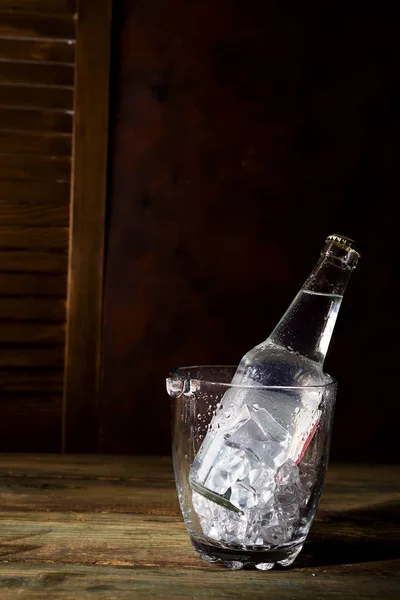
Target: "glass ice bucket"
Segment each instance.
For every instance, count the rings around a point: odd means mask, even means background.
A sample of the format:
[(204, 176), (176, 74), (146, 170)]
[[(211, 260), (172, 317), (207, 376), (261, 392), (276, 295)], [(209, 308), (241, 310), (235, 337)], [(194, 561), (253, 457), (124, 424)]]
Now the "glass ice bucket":
[[(231, 366), (195, 366), (176, 369), (167, 377), (167, 390), (172, 399), (173, 431), (173, 459), (175, 479), (182, 514), (195, 551), (207, 562), (221, 562), (228, 568), (254, 567), (267, 571), (277, 565), (286, 567), (292, 564), (301, 550), (317, 510), (323, 487), (329, 451), (337, 382), (327, 375), (325, 385), (310, 387), (247, 387), (230, 385), (237, 367)], [(242, 394), (255, 421), (248, 421), (246, 427), (255, 427), (261, 416), (268, 418), (250, 441), (243, 437), (231, 442), (229, 434), (224, 436), (223, 442), (228, 444), (212, 468), (217, 469), (210, 480), (213, 484), (204, 488), (193, 475), (193, 464), (208, 431), (211, 436), (219, 436), (218, 415), (221, 400), (227, 394)], [(282, 440), (282, 429), (272, 415), (282, 415), (281, 403), (290, 408), (285, 417), (295, 419), (310, 399), (318, 397), (318, 420), (306, 439), (301, 439), (301, 452), (290, 456)], [(273, 457), (274, 465), (260, 463), (263, 449), (270, 443), (274, 449), (279, 441), (282, 451)], [(266, 405), (270, 408), (268, 412), (261, 408)]]

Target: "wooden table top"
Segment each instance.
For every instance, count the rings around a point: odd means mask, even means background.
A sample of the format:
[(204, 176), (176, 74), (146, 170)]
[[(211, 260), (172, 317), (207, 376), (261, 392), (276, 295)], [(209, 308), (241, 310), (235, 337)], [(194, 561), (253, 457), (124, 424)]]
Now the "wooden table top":
[(400, 468), (395, 466), (331, 465), (319, 511), (303, 550), (292, 569), (267, 571), (232, 571), (205, 563), (194, 554), (179, 511), (170, 458), (104, 456), (0, 455), (0, 599), (114, 600), (137, 599), (250, 599), (297, 600), (303, 598), (318, 600), (357, 598), (400, 599), (400, 593)]

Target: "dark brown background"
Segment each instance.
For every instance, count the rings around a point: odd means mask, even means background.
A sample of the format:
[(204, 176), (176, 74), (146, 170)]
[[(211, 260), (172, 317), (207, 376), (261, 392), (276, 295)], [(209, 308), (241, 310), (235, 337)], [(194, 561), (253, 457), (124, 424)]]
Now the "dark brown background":
[(397, 50), (398, 24), (386, 7), (344, 2), (263, 2), (235, 0), (123, 0), (114, 18), (110, 211), (106, 272), (101, 450), (115, 452), (169, 453), (169, 402), (163, 382), (170, 368), (181, 364), (237, 363), (244, 352), (267, 336), (313, 266), (327, 234), (338, 232), (356, 239), (363, 257), (347, 291), (325, 368), (340, 381), (332, 453), (333, 459), (391, 461), (398, 458), (397, 318), (398, 292), (396, 203), (400, 193), (396, 154), (400, 134), (396, 120), (399, 102)]

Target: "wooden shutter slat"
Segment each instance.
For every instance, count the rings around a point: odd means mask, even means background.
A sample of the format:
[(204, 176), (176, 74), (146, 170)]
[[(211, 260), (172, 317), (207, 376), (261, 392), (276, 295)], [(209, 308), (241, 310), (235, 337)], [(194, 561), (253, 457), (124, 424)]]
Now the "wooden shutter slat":
[(0, 338), (3, 345), (9, 343), (22, 343), (53, 344), (63, 344), (65, 340), (65, 328), (62, 324), (46, 323), (43, 324), (39, 323), (0, 322)]
[(64, 157), (58, 157), (34, 155), (6, 154), (0, 155), (0, 179), (22, 179), (26, 180), (33, 179), (57, 179), (67, 180), (70, 178), (71, 166), (70, 158)]
[[(60, 251), (42, 251), (33, 249), (19, 250), (11, 250), (0, 250), (0, 272), (24, 272), (47, 273), (66, 273), (68, 264), (67, 249), (64, 252)], [(0, 314), (0, 319), (2, 318)]]
[(10, 153), (52, 155), (70, 157), (72, 148), (72, 137), (66, 134), (38, 134), (34, 132), (0, 130), (0, 147), (3, 152)]
[(37, 13), (22, 12), (2, 10), (0, 6), (0, 36), (25, 37), (35, 38), (46, 37), (54, 39), (73, 39), (75, 36), (75, 23), (73, 15), (64, 15), (56, 16)]
[(23, 61), (36, 61), (39, 63), (43, 61), (53, 62), (63, 64), (69, 64), (73, 66), (74, 61), (75, 45), (74, 43), (52, 41), (23, 39), (4, 38), (0, 38), (0, 59), (5, 59)]
[[(68, 245), (68, 228), (64, 227), (36, 227), (6, 226), (0, 222), (0, 248), (9, 249), (32, 249), (36, 248), (41, 249), (66, 249)], [(0, 295), (2, 292), (2, 288), (0, 285)]]
[(9, 9), (15, 11), (22, 10), (20, 11), (25, 11), (29, 10), (37, 12), (62, 13), (75, 13), (77, 6), (76, 0), (0, 0), (0, 10)]
[[(6, 274), (0, 273), (0, 292), (2, 296), (11, 295), (56, 296), (60, 297), (65, 296), (66, 290), (66, 277), (58, 274), (55, 275), (51, 274)], [(1, 337), (0, 342), (1, 345)]]
[(21, 62), (15, 61), (0, 61), (0, 84), (6, 83), (9, 84), (19, 83), (23, 84), (46, 85), (67, 86), (72, 87), (74, 82), (74, 68), (68, 65), (59, 65)]
[(66, 307), (65, 299), (52, 298), (18, 297), (0, 297), (0, 319), (36, 320), (45, 321), (62, 321), (65, 319)]
[(44, 110), (22, 110), (11, 108), (6, 108), (0, 107), (0, 129), (4, 129), (11, 130), (11, 129), (49, 132), (72, 133), (72, 115), (67, 113), (63, 113)]
[(9, 226), (56, 226), (67, 227), (69, 223), (69, 210), (67, 206), (63, 205), (35, 204), (29, 205), (10, 203), (2, 203), (0, 206), (0, 216), (2, 224)]
[(25, 181), (5, 180), (0, 183), (0, 202), (7, 201), (12, 201), (29, 204), (36, 203), (47, 203), (57, 205), (68, 205), (70, 196), (70, 186), (69, 182), (63, 182), (34, 180), (30, 182), (28, 187)]
[[(73, 107), (73, 89), (54, 87), (43, 87), (31, 85), (7, 85), (3, 84), (0, 89), (0, 106), (35, 108), (38, 109), (56, 109), (72, 111)], [(1, 128), (7, 125), (0, 125)]]
[(9, 347), (5, 348), (0, 346), (0, 367), (47, 367), (51, 368), (63, 366), (64, 358), (64, 346), (49, 347), (41, 346), (32, 347), (21, 345), (19, 346)]
[(28, 392), (33, 391), (37, 392), (58, 393), (62, 393), (63, 378), (63, 374), (62, 370), (50, 369), (42, 369), (17, 368), (13, 369), (0, 369), (0, 392), (3, 393), (6, 391), (19, 392)]
[(62, 397), (58, 393), (30, 392), (26, 391), (15, 393), (10, 392), (2, 393), (2, 400), (1, 404), (2, 418), (0, 422), (0, 451), (16, 452), (60, 452), (60, 442), (62, 415)]

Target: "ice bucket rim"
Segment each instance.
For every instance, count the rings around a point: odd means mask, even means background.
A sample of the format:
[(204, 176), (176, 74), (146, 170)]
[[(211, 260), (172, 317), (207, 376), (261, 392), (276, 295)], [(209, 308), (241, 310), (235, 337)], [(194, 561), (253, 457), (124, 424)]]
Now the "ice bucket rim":
[(179, 378), (182, 382), (187, 391), (196, 389), (197, 385), (205, 384), (210, 385), (220, 386), (228, 388), (267, 390), (292, 390), (301, 389), (316, 390), (325, 389), (336, 386), (338, 382), (335, 378), (328, 374), (324, 373), (327, 379), (326, 383), (310, 386), (267, 386), (257, 385), (247, 386), (208, 380), (197, 377), (193, 377), (183, 374), (182, 371), (187, 371), (213, 368), (214, 369), (236, 369), (238, 365), (197, 365), (177, 367), (171, 370), (167, 380), (171, 378)]

